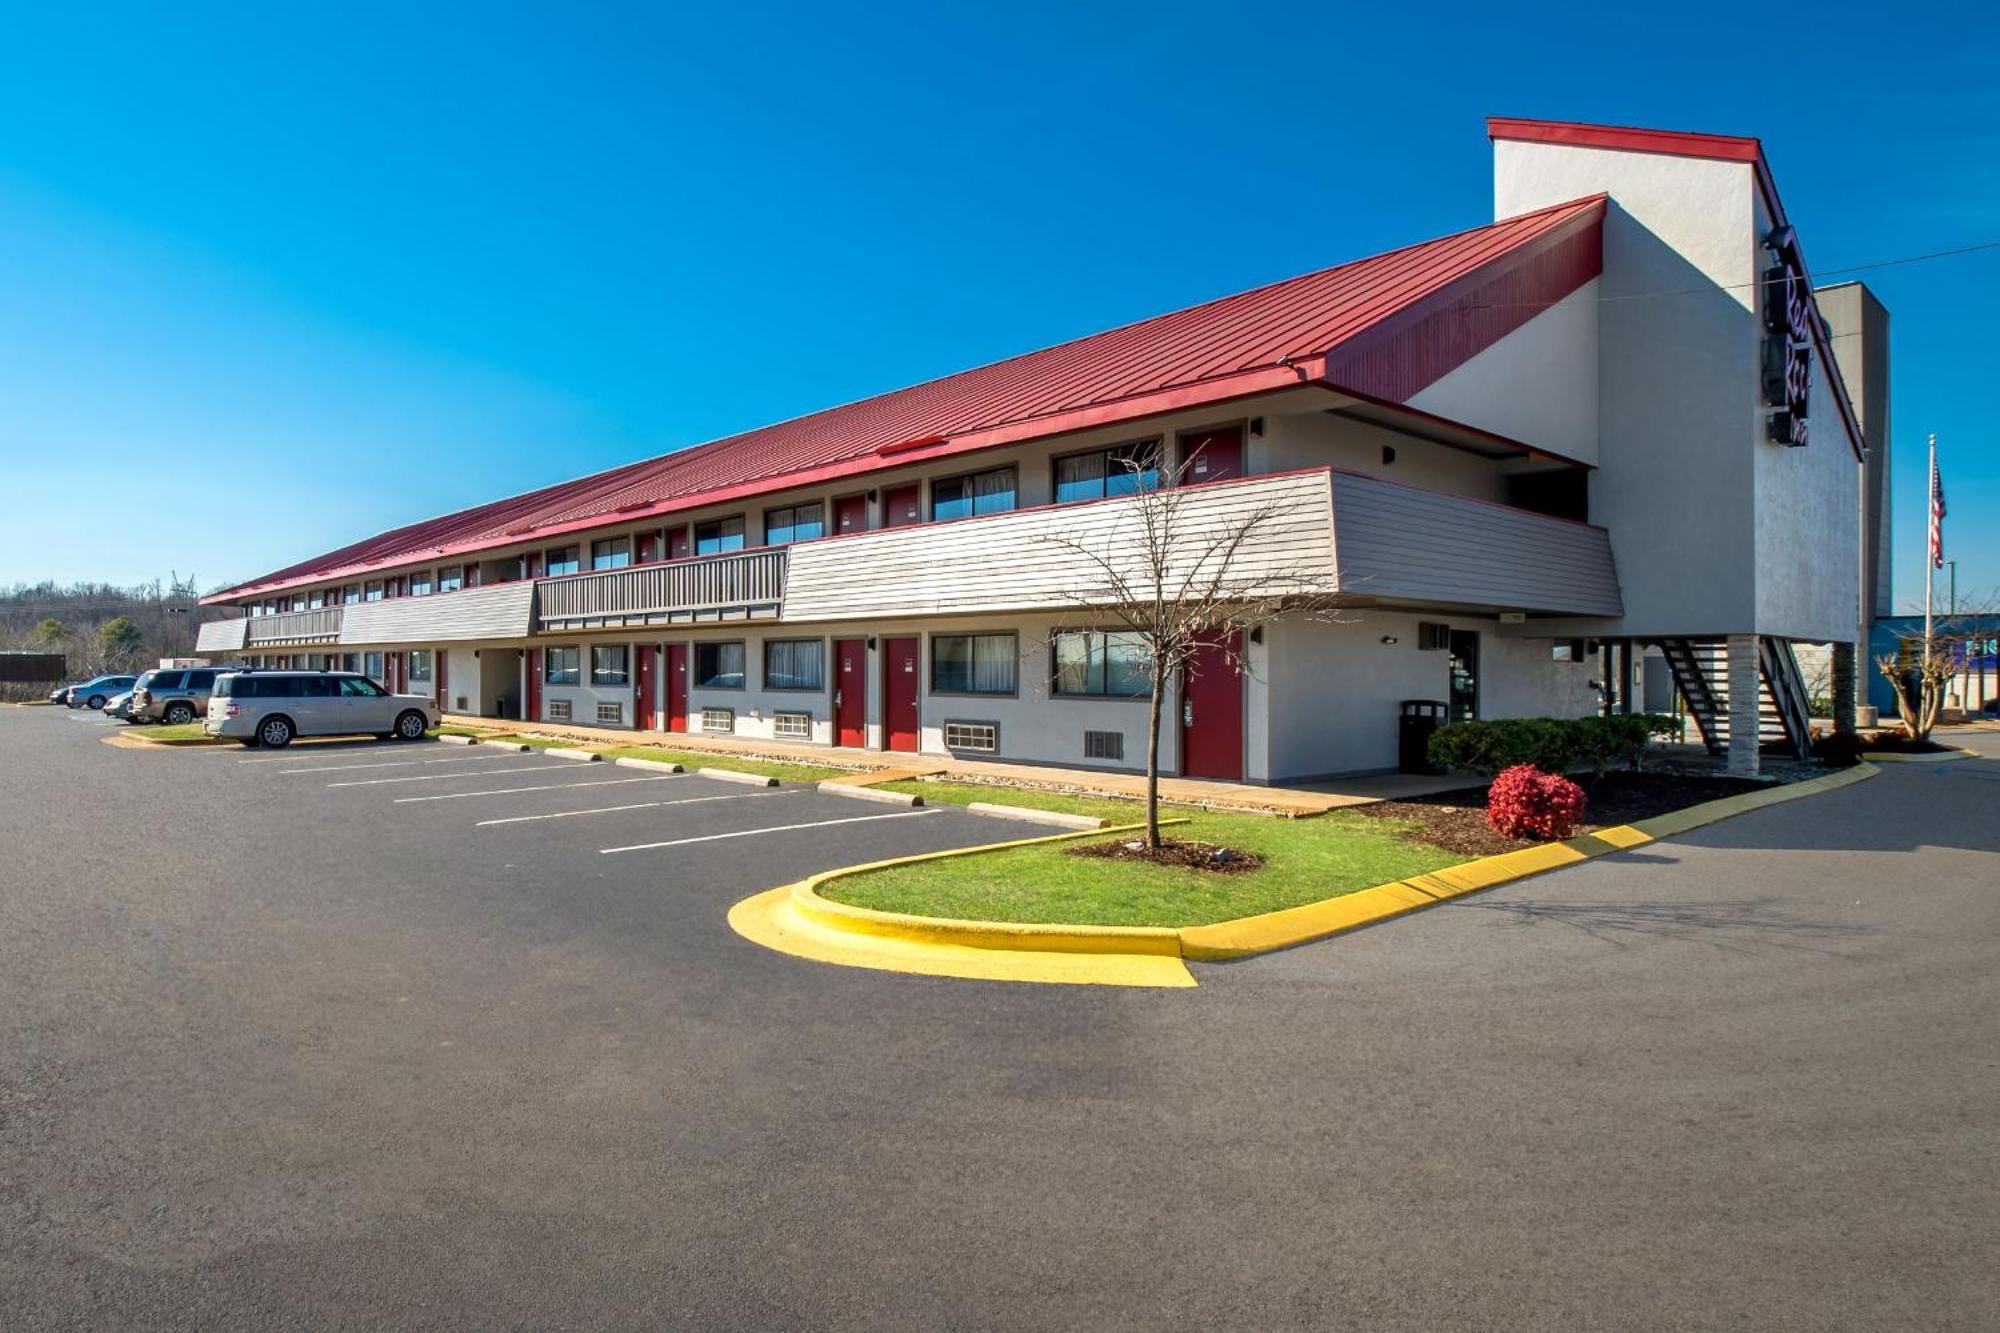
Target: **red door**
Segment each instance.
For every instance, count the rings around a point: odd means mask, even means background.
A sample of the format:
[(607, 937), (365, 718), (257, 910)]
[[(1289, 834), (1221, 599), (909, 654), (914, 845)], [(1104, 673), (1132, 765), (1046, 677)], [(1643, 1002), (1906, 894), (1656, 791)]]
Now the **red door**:
[(528, 650), (526, 657), (526, 679), (524, 720), (541, 721), (541, 706), (543, 679), (543, 649), (535, 648)]
[(435, 655), (436, 701), (441, 712), (450, 710), (450, 697), (448, 691), (448, 652), (443, 649), (436, 649)]
[(892, 528), (921, 522), (921, 491), (919, 483), (911, 484), (885, 490), (883, 500), (883, 526)]
[(687, 643), (674, 643), (666, 647), (666, 699), (667, 729), (672, 732), (686, 733), (689, 729), (688, 709), (689, 651)]
[(919, 642), (916, 637), (883, 639), (884, 726), (885, 730), (884, 748), (891, 751), (916, 752), (919, 748), (919, 695), (920, 691)]
[(1242, 641), (1240, 633), (1200, 645), (1182, 675), (1181, 772), (1183, 776), (1240, 781), (1243, 776), (1244, 686), (1233, 657), (1240, 660)]
[(668, 530), (667, 538), (667, 559), (678, 559), (687, 557), (691, 551), (688, 527), (684, 524)]
[(635, 562), (639, 564), (648, 564), (656, 562), (659, 558), (659, 539), (657, 534), (649, 532), (640, 534), (637, 540), (637, 548)]
[(865, 494), (837, 498), (834, 503), (835, 521), (835, 535), (867, 530), (867, 502)]
[(635, 699), (634, 714), (637, 729), (650, 732), (655, 726), (655, 707), (658, 645), (642, 644), (637, 646), (638, 661), (635, 676)]
[(1232, 427), (1183, 435), (1180, 439), (1181, 458), (1186, 466), (1182, 478), (1187, 485), (1225, 480), (1243, 475), (1243, 436), (1241, 427)]
[(861, 747), (865, 745), (866, 683), (866, 643), (860, 639), (842, 639), (835, 642), (837, 672), (834, 703), (837, 745), (847, 747)]

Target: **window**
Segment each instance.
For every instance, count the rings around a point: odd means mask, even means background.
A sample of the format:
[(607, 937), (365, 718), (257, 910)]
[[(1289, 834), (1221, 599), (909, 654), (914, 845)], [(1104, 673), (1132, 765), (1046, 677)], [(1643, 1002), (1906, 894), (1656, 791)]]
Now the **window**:
[(572, 717), (571, 701), (567, 699), (556, 699), (547, 701), (546, 708), (547, 719), (553, 721), (570, 721)]
[(446, 593), (461, 589), (464, 585), (463, 568), (458, 566), (439, 568), (437, 576), (437, 588), (439, 592)]
[(743, 516), (739, 516), (695, 524), (695, 555), (709, 555), (743, 549), (745, 528)]
[(623, 702), (599, 702), (596, 706), (596, 721), (601, 724), (623, 725)]
[(184, 688), (190, 692), (197, 692), (212, 689), (217, 675), (214, 670), (199, 670), (190, 672)]
[(546, 575), (553, 576), (572, 574), (579, 571), (578, 546), (550, 549), (546, 554)]
[(308, 602), (308, 609), (321, 609), (326, 603), (326, 593), (316, 590), (310, 594)]
[(408, 676), (411, 684), (428, 683), (432, 680), (432, 652), (428, 650), (411, 650), (408, 659)]
[(594, 571), (627, 567), (631, 564), (631, 542), (628, 537), (593, 541), (591, 548), (591, 566)]
[(365, 679), (358, 677), (344, 677), (339, 680), (339, 693), (345, 697), (375, 698), (385, 696), (387, 691), (370, 679)]
[(372, 581), (366, 584), (364, 592), (364, 601), (373, 602), (384, 600), (385, 593), (384, 584), (380, 581)]
[(1157, 487), (1160, 480), (1161, 443), (1155, 440), (1122, 445), (1104, 450), (1058, 458), (1054, 461), (1056, 502), (1066, 502), (1132, 494)]
[(817, 639), (767, 640), (764, 644), (764, 685), (766, 689), (780, 690), (818, 691), (824, 689), (824, 641)]
[(575, 685), (580, 683), (580, 650), (576, 647), (552, 647), (545, 650), (545, 683), (552, 685)]
[(969, 722), (947, 721), (944, 726), (944, 745), (949, 750), (963, 750), (984, 753), (997, 753), (998, 724), (989, 722)]
[(1054, 638), (1054, 693), (1069, 696), (1145, 697), (1151, 693), (1144, 638), (1136, 633), (1083, 631), (1058, 633)]
[(695, 685), (702, 688), (719, 688), (740, 689), (745, 687), (745, 646), (741, 641), (734, 642), (702, 643), (695, 644)]
[(932, 635), (932, 691), (936, 693), (1013, 694), (1016, 690), (1017, 658), (1014, 633), (982, 635)]
[(359, 603), (360, 598), (360, 590), (359, 585), (346, 585), (341, 590), (340, 600), (343, 605)]
[(701, 713), (701, 728), (704, 732), (733, 733), (734, 713), (733, 709), (721, 708), (704, 708)]
[(340, 669), (349, 672), (358, 673), (360, 669), (360, 655), (355, 653), (342, 654)]
[(595, 686), (621, 686), (629, 683), (628, 647), (621, 645), (605, 645), (591, 647), (591, 684)]
[(1016, 508), (1015, 470), (1009, 467), (932, 482), (932, 518), (939, 521), (1007, 511)]
[(384, 669), (385, 663), (384, 654), (380, 652), (372, 652), (364, 654), (364, 674), (371, 680), (380, 682), (384, 677), (385, 673)]
[(429, 570), (413, 572), (409, 577), (409, 596), (426, 596), (431, 594), (433, 590), (432, 576)]
[(811, 736), (811, 714), (802, 712), (788, 712), (781, 711), (773, 714), (773, 735), (779, 738), (809, 740)]
[(765, 516), (765, 541), (769, 546), (815, 539), (824, 536), (823, 506), (817, 503), (770, 509)]

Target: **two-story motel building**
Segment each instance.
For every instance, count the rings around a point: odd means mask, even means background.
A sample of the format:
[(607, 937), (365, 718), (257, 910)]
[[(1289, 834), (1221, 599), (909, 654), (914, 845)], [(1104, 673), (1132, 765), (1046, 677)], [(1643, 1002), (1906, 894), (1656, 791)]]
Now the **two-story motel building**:
[(1273, 783), (1394, 767), (1400, 700), (1442, 699), (1456, 716), (1575, 715), (1629, 700), (1634, 650), (1660, 645), (1711, 747), (1754, 769), (1759, 738), (1797, 745), (1805, 730), (1791, 643), (1832, 644), (1850, 703), (1861, 603), (1868, 456), (1792, 231), (1756, 139), (1495, 119), (1495, 222), (895, 392), (387, 532), (210, 596), (247, 614), (202, 626), (200, 651), (276, 665), (353, 666), (466, 714), (1111, 768), (1143, 764), (1147, 688), (1130, 643), (1077, 608), (1094, 575), (1070, 541), (1125, 541), (1148, 463), (1193, 458), (1180, 511), (1193, 524), (1264, 514), (1243, 567), (1344, 604), (1339, 623), (1280, 617), (1241, 646), (1248, 670), (1199, 669), (1174, 686), (1162, 748), (1169, 772)]

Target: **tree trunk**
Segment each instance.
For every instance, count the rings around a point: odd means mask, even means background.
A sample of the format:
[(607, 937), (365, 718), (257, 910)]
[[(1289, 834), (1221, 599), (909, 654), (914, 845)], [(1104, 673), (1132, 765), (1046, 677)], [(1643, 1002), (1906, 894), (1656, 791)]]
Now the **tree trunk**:
[(1156, 662), (1152, 683), (1149, 706), (1146, 789), (1146, 838), (1149, 849), (1158, 849), (1161, 845), (1158, 816), (1159, 744), (1164, 685), (1162, 672)]

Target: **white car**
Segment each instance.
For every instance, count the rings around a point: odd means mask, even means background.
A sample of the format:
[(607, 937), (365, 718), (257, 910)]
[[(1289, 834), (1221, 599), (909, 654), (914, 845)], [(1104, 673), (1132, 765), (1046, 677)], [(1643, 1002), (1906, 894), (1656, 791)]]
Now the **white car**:
[(206, 735), (235, 738), (247, 746), (284, 747), (298, 736), (366, 734), (386, 739), (418, 740), (439, 721), (440, 709), (429, 696), (392, 694), (363, 674), (342, 672), (275, 670), (225, 672), (216, 679), (203, 724)]

